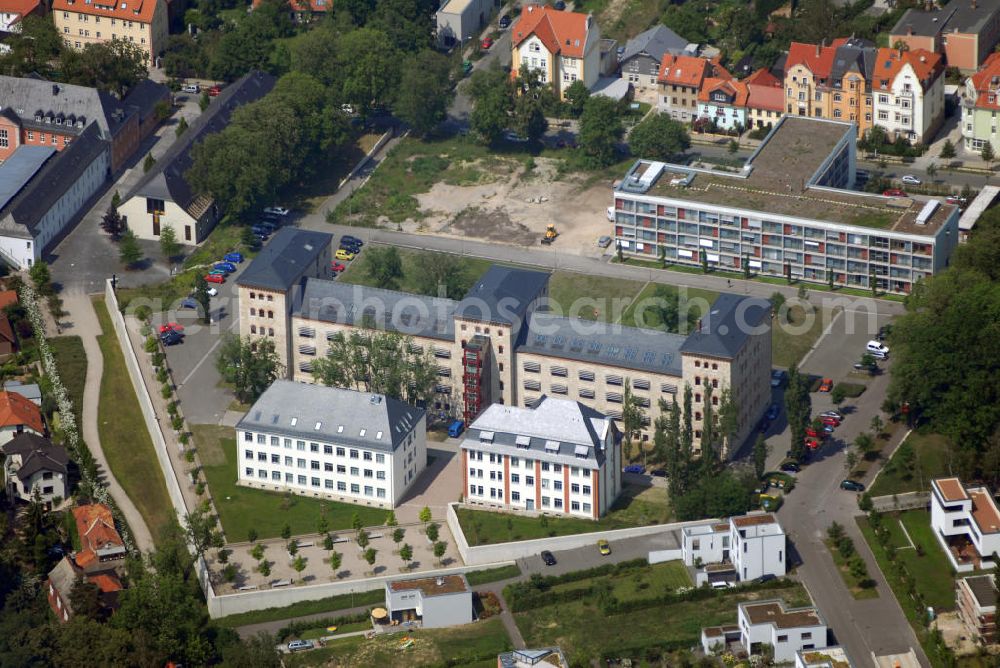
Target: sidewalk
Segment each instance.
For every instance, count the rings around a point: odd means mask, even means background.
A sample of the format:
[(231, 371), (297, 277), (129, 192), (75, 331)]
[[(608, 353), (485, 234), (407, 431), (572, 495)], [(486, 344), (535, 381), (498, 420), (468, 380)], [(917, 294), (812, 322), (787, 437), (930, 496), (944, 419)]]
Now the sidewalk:
[[(87, 368), (81, 418), (83, 438), (95, 459), (102, 478), (107, 484), (109, 492), (121, 511), (132, 532), (137, 548), (145, 553), (154, 550), (153, 539), (144, 519), (113, 474), (102, 449), (98, 429), (98, 412), (103, 365), (103, 357), (96, 336), (101, 332), (93, 304), (89, 296), (81, 292), (68, 292), (63, 295), (65, 310), (70, 314), (61, 320), (62, 335), (78, 335), (81, 339), (87, 356)], [(107, 334), (114, 336), (113, 332)]]

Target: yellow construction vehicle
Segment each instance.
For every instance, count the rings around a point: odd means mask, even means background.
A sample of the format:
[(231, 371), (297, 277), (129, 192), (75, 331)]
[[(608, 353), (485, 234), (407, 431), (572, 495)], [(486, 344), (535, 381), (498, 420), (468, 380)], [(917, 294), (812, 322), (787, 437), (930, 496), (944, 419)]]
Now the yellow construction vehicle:
[(551, 244), (555, 240), (559, 233), (558, 232), (553, 224), (549, 224), (541, 240), (541, 243), (546, 245)]

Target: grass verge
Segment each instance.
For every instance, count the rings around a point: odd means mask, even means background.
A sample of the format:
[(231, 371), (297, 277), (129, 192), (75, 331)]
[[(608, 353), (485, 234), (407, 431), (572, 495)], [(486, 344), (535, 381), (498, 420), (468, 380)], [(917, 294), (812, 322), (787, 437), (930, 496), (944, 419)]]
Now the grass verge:
[(477, 586), (521, 576), (521, 570), (517, 563), (505, 566), (483, 570), (470, 572), (465, 575), (470, 586)]
[(192, 428), (195, 445), (207, 459), (218, 463), (209, 466), (203, 458), (203, 472), (211, 490), (224, 532), (230, 542), (247, 540), (250, 528), (256, 530), (260, 539), (279, 537), (286, 523), (291, 529), (293, 535), (316, 534), (319, 519), (325, 513), (330, 531), (351, 528), (353, 515), (357, 513), (365, 526), (377, 526), (385, 522), (386, 510), (352, 504), (243, 487), (236, 484), (238, 462), (235, 438), (220, 438), (220, 432), (197, 425)]
[(830, 539), (825, 539), (824, 543), (828, 549), (845, 585), (851, 593), (852, 597), (858, 600), (875, 598), (879, 597), (877, 588), (873, 586), (867, 587), (863, 586), (863, 580), (868, 578), (859, 578), (851, 571), (847, 560)]
[(81, 338), (77, 336), (60, 336), (48, 340), (50, 348), (54, 354), (60, 377), (69, 395), (78, 422), (82, 414), (82, 406), (84, 390), (86, 382), (87, 359)]
[(332, 613), (356, 607), (375, 605), (385, 603), (384, 589), (380, 588), (375, 590), (352, 594), (345, 594), (312, 601), (305, 601), (287, 606), (270, 608), (231, 615), (217, 619), (219, 625), (230, 628), (276, 621), (291, 620), (295, 618), (313, 614)]
[(929, 491), (931, 479), (949, 474), (947, 455), (948, 442), (944, 436), (934, 433), (921, 433), (914, 430), (897, 449), (893, 456), (885, 465), (869, 492), (871, 496), (891, 495), (914, 491)]
[(168, 496), (162, 472), (126, 368), (123, 354), (118, 343), (104, 299), (94, 299), (94, 307), (103, 333), (97, 337), (104, 358), (97, 420), (101, 447), (114, 475), (145, 520), (154, 540), (159, 536), (160, 531), (176, 518)]

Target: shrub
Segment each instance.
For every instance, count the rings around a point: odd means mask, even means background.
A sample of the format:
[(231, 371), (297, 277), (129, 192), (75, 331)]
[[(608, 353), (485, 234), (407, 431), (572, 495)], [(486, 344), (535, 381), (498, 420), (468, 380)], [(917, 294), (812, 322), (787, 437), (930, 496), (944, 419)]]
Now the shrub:
[(438, 540), (440, 528), (438, 524), (434, 523), (429, 523), (426, 528), (426, 534), (429, 541), (434, 542)]
[(169, 399), (172, 394), (172, 388), (168, 384), (164, 383), (161, 388), (161, 396), (165, 399)]
[(174, 431), (179, 432), (183, 429), (184, 425), (184, 421), (182, 417), (176, 416), (171, 420), (171, 425)]
[(158, 347), (158, 341), (155, 337), (149, 336), (146, 340), (144, 344), (144, 348), (145, 352), (149, 353), (153, 353), (157, 351)]
[(189, 463), (194, 463), (195, 451), (192, 447), (191, 449), (185, 450), (185, 460)]

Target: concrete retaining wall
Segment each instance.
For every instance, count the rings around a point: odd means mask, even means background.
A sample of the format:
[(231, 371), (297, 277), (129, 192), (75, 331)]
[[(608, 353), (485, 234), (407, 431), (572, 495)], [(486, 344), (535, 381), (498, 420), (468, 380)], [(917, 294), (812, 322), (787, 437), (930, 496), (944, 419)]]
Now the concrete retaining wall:
[(931, 492), (910, 492), (901, 494), (881, 496), (872, 498), (873, 508), (879, 512), (887, 512), (897, 510), (903, 510), (919, 508), (925, 508), (930, 503), (931, 497)]
[[(558, 551), (593, 546), (600, 537), (611, 541), (675, 531), (685, 526), (698, 525), (717, 520), (703, 520), (637, 527), (614, 530), (597, 530), (593, 532), (555, 537), (470, 547), (460, 525), (455, 510), (460, 504), (451, 502), (446, 509), (446, 521), (454, 539), (460, 555), (464, 562), (470, 566), (496, 562), (504, 560), (514, 560), (539, 554), (543, 550)], [(482, 510), (471, 505), (472, 510)]]
[(358, 172), (368, 163), (372, 156), (376, 154), (394, 135), (394, 128), (390, 128), (379, 138), (374, 146), (354, 167), (351, 171), (338, 185), (338, 189), (357, 175)]
[(649, 552), (648, 559), (650, 564), (662, 563), (663, 562), (681, 560), (683, 557), (683, 552), (680, 548), (676, 550), (667, 550), (653, 551)]

